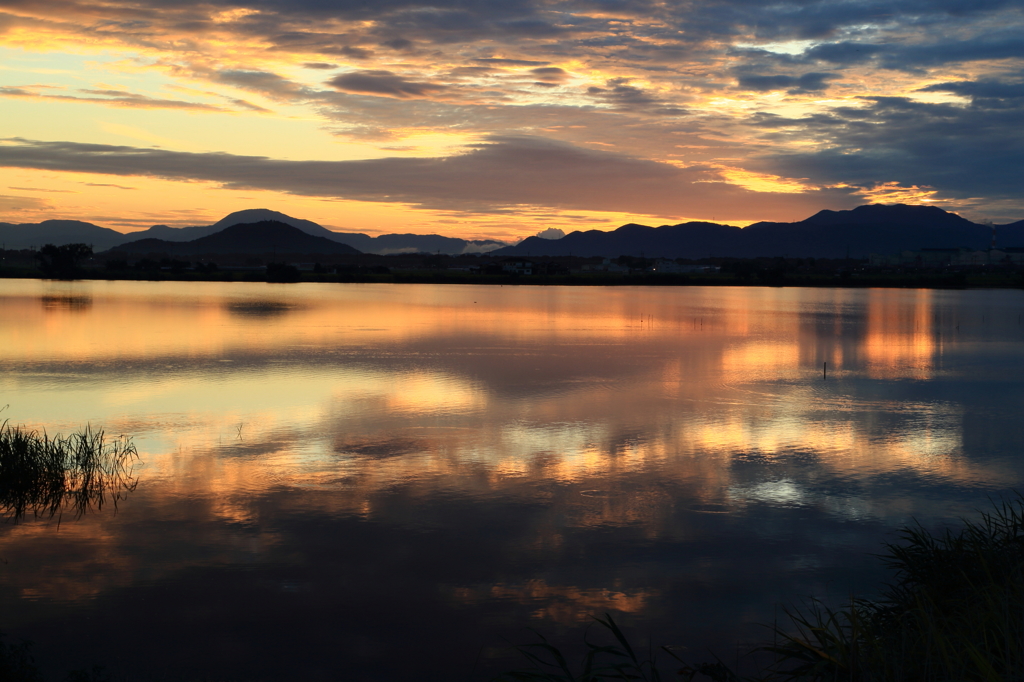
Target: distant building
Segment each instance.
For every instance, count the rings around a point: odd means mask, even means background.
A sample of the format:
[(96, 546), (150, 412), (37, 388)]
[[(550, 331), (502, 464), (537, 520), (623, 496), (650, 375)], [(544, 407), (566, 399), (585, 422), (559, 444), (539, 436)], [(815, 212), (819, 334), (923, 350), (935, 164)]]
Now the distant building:
[(869, 260), (870, 266), (881, 267), (903, 266), (918, 267), (973, 267), (1024, 264), (1024, 247), (1006, 247), (999, 249), (976, 250), (963, 248), (926, 248), (918, 250), (907, 250), (895, 255), (871, 254)]
[(647, 268), (648, 272), (663, 274), (715, 273), (720, 271), (720, 267), (716, 265), (700, 264), (691, 264), (693, 263), (681, 264), (672, 260), (662, 259), (658, 259), (654, 264)]
[(604, 258), (602, 263), (596, 264), (586, 264), (581, 267), (580, 272), (598, 272), (621, 273), (627, 273), (630, 271), (629, 267), (614, 262), (609, 258)]
[(526, 261), (511, 261), (503, 264), (502, 268), (504, 272), (512, 274), (524, 275), (528, 276), (533, 274), (533, 263)]

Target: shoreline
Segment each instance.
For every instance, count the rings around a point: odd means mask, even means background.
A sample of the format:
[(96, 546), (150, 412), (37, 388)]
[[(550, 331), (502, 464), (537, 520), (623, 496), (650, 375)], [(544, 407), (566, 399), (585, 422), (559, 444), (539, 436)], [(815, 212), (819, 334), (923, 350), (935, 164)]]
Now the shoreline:
[(947, 273), (915, 272), (893, 273), (848, 272), (839, 274), (811, 273), (773, 274), (769, 276), (739, 276), (733, 273), (694, 274), (614, 273), (590, 273), (541, 275), (487, 274), (440, 270), (407, 270), (367, 273), (319, 273), (308, 271), (297, 271), (283, 277), (268, 277), (265, 271), (223, 269), (216, 272), (172, 271), (146, 272), (92, 272), (85, 270), (65, 278), (48, 277), (37, 269), (7, 268), (0, 270), (0, 279), (49, 279), (55, 281), (159, 281), (178, 282), (365, 283), (563, 286), (733, 286), (845, 288), (982, 289), (1024, 289), (1024, 273), (1015, 271), (977, 272), (962, 271)]

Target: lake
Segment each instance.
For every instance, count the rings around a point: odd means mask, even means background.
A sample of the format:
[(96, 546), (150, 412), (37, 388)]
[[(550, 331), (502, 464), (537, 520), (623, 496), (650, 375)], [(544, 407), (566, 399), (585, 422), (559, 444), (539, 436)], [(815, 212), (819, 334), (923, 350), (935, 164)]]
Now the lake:
[(0, 522), (0, 630), (35, 642), (36, 657), (53, 673), (97, 663), (132, 680), (483, 680), (523, 663), (510, 645), (534, 641), (530, 626), (569, 649), (578, 648), (592, 615), (612, 614), (637, 643), (685, 645), (684, 658), (710, 660), (709, 647), (729, 662), (763, 638), (783, 607), (813, 597), (840, 603), (852, 593), (871, 597), (887, 576), (872, 555), (913, 519), (930, 528), (942, 528), (1020, 487), (1024, 470), (1024, 292), (726, 287), (563, 287), (426, 285), (0, 281), (0, 419), (55, 434), (91, 426), (131, 436), (140, 453), (137, 488), (113, 509)]

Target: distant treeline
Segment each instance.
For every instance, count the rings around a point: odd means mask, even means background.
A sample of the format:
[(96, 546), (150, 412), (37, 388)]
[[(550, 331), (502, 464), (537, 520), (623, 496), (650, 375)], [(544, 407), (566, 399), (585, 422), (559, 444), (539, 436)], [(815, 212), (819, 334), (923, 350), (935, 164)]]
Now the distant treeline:
[(904, 265), (896, 268), (871, 266), (866, 259), (784, 258), (746, 258), (656, 259), (632, 256), (614, 258), (559, 256), (534, 258), (410, 253), (387, 255), (363, 254), (264, 254), (212, 255), (189, 260), (156, 253), (130, 259), (118, 254), (95, 254), (83, 243), (58, 246), (48, 245), (39, 250), (0, 251), (0, 277), (121, 280), (320, 282), (470, 283), (474, 284), (621, 285), (685, 286), (694, 285), (897, 287), (955, 288), (970, 287), (1024, 287), (1024, 269), (1019, 265), (963, 267)]

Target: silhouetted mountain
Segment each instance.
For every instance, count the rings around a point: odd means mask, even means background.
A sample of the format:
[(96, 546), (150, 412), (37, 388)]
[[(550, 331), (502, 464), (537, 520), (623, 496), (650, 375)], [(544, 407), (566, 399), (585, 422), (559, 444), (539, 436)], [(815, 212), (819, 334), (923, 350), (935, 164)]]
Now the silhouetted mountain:
[[(793, 257), (862, 258), (874, 253), (886, 254), (925, 248), (963, 247), (983, 249), (991, 244), (991, 229), (935, 207), (899, 205), (867, 205), (845, 211), (824, 210), (805, 220), (792, 223), (759, 222), (744, 228), (701, 222), (695, 222), (654, 228), (635, 224), (626, 225), (610, 232), (598, 231), (574, 232), (557, 241), (530, 237), (516, 246), (494, 251), (494, 255), (520, 256), (565, 255), (614, 257), (622, 255), (677, 258), (785, 256)], [(1024, 221), (997, 228), (997, 244), (1004, 246), (1024, 245)]]
[(213, 225), (173, 228), (163, 225), (154, 226), (146, 230), (126, 234), (121, 243), (147, 238), (155, 238), (176, 242), (190, 241), (216, 233), (225, 228), (237, 224), (248, 224), (271, 220), (287, 224), (311, 235), (322, 237), (351, 246), (361, 252), (382, 254), (408, 252), (442, 253), (450, 255), (485, 252), (504, 247), (505, 243), (492, 240), (471, 240), (437, 235), (391, 234), (374, 237), (361, 233), (335, 232), (311, 221), (293, 218), (285, 214), (267, 209), (247, 209), (229, 214)]
[(47, 244), (61, 245), (72, 243), (83, 243), (91, 245), (97, 251), (107, 249), (124, 241), (124, 235), (112, 229), (100, 227), (91, 223), (73, 220), (47, 220), (42, 222), (18, 224), (0, 223), (0, 245), (7, 249), (20, 249), (39, 248)]
[(401, 234), (389, 234), (372, 237), (359, 233), (334, 233), (337, 240), (351, 245), (366, 253), (388, 254), (399, 253), (440, 253), (450, 255), (457, 255), (469, 253), (486, 253), (505, 246), (505, 243), (493, 240), (472, 240), (436, 235)]
[(165, 225), (155, 225), (145, 230), (130, 232), (123, 235), (122, 243), (144, 239), (158, 239), (175, 242), (189, 241), (213, 234), (223, 228), (214, 229), (214, 226), (195, 226), (176, 228)]
[(705, 257), (710, 254), (719, 255), (732, 250), (741, 230), (737, 227), (712, 223), (693, 222), (672, 226), (652, 227), (630, 223), (610, 232), (598, 230), (575, 231), (558, 240), (530, 237), (515, 246), (494, 251), (491, 255), (528, 256), (608, 256), (631, 255), (653, 257), (681, 257), (694, 258)]
[(356, 254), (361, 253), (350, 246), (322, 237), (310, 235), (296, 227), (274, 220), (265, 220), (256, 223), (234, 224), (213, 234), (186, 242), (178, 242), (151, 238), (134, 241), (119, 245), (110, 250), (111, 254), (134, 254), (139, 255), (158, 253), (174, 256), (189, 256), (227, 254)]
[[(513, 256), (543, 255), (683, 257), (729, 256), (744, 257), (787, 255), (795, 257), (864, 257), (871, 253), (894, 253), (907, 249), (954, 247), (986, 248), (991, 242), (991, 228), (971, 222), (933, 206), (869, 205), (846, 211), (822, 211), (805, 220), (792, 223), (760, 222), (743, 229), (701, 221), (656, 228), (631, 224), (610, 232), (595, 230), (571, 233), (558, 240), (530, 237), (516, 246), (501, 248), (503, 243), (492, 240), (468, 240), (437, 235), (391, 234), (372, 237), (362, 233), (334, 232), (311, 221), (297, 219), (269, 209), (249, 209), (232, 213), (212, 225), (175, 228), (162, 225), (127, 234), (79, 221), (50, 220), (35, 224), (0, 224), (0, 241), (12, 250), (51, 243), (58, 245), (78, 242), (92, 244), (96, 251), (147, 238), (170, 243), (184, 243), (210, 236), (234, 225), (276, 221), (310, 235), (349, 245), (362, 253), (389, 253), (416, 252), (454, 254), (487, 252)], [(1024, 220), (996, 227), (998, 246), (1024, 246)], [(173, 253), (169, 246), (162, 251)]]

